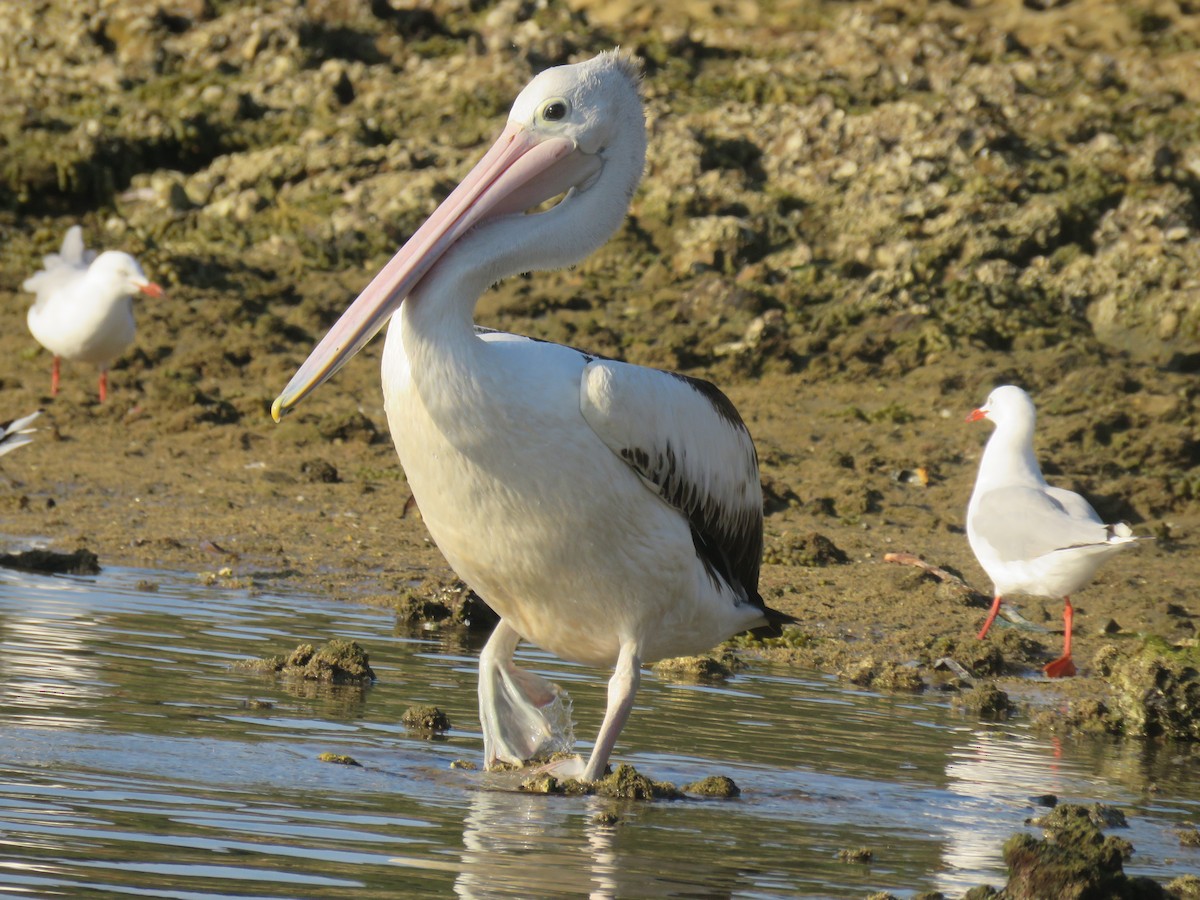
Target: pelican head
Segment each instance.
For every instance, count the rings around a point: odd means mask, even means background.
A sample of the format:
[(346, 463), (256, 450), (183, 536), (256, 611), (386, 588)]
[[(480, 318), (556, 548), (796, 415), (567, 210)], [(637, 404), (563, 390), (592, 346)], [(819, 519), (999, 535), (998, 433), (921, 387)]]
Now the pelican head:
[[(434, 266), (470, 234), (473, 249), (488, 245), (478, 266), (489, 281), (534, 268), (556, 268), (579, 261), (600, 246), (621, 223), (644, 167), (646, 140), (637, 66), (632, 59), (613, 50), (577, 64), (553, 68), (539, 74), (519, 93), (500, 137), (457, 187), (374, 278), (321, 341), (272, 405), (272, 416), (276, 421), (347, 362), (376, 334)], [(546, 211), (531, 213), (534, 208), (563, 194), (563, 200)]]

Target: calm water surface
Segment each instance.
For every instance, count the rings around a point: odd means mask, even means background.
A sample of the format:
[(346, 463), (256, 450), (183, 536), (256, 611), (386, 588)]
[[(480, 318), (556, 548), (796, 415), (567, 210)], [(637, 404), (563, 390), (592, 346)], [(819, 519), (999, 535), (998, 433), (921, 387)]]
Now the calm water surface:
[[(954, 896), (979, 883), (1004, 884), (999, 845), (1037, 811), (1034, 795), (1119, 805), (1131, 826), (1118, 832), (1137, 848), (1126, 870), (1165, 879), (1200, 870), (1200, 850), (1181, 848), (1174, 828), (1200, 819), (1200, 763), (1167, 747), (1057, 740), (1027, 732), (1020, 723), (986, 726), (955, 716), (940, 697), (889, 697), (852, 689), (819, 675), (759, 666), (719, 687), (682, 686), (647, 675), (615, 757), (656, 778), (682, 783), (713, 774), (729, 774), (743, 790), (739, 800), (635, 803), (518, 794), (482, 773), (450, 769), (452, 760), (482, 761), (474, 692), (477, 649), (443, 636), (417, 638), (396, 631), (391, 613), (298, 595), (279, 596), (203, 585), (171, 574), (109, 568), (97, 578), (43, 577), (0, 570), (0, 892), (5, 896), (310, 897), (859, 897), (884, 889), (903, 897), (934, 888)], [(302, 642), (323, 643), (336, 636), (366, 645), (379, 682), (368, 688), (331, 688), (255, 677), (229, 668), (236, 660), (286, 653)], [(568, 664), (530, 649), (521, 661), (570, 690), (583, 749), (600, 724), (607, 673)], [(444, 739), (424, 740), (398, 724), (413, 703), (437, 703), (455, 726)], [(840, 863), (839, 849), (871, 848), (870, 864)], [(319, 762), (322, 752), (350, 754), (361, 768)], [(620, 816), (615, 828), (593, 821), (605, 810)], [(143, 579), (159, 585), (155, 592), (137, 589)]]

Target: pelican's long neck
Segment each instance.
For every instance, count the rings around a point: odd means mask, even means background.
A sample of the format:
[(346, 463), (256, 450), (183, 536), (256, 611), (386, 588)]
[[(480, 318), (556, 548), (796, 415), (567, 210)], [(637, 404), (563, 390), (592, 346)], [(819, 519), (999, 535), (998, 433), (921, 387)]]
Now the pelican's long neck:
[(1031, 418), (998, 422), (994, 431), (987, 443), (981, 461), (976, 490), (1014, 484), (1027, 484), (1046, 485), (1033, 450), (1034, 420)]
[(418, 341), (441, 354), (474, 339), (474, 309), (481, 294), (500, 279), (524, 272), (560, 268), (580, 262), (606, 242), (621, 224), (641, 174), (644, 150), (607, 159), (603, 171), (586, 190), (572, 190), (562, 202), (542, 213), (508, 216), (486, 222), (465, 236), (431, 269), (401, 306), (407, 352), (420, 352)]

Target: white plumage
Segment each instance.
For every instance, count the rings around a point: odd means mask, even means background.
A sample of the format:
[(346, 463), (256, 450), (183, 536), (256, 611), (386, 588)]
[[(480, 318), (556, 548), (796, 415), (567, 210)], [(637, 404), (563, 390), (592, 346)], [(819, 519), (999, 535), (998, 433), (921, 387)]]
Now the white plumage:
[(40, 415), (42, 411), (38, 410), (28, 415), (7, 423), (0, 431), (0, 457), (20, 447), (32, 442), (32, 435), (37, 429), (33, 427), (33, 423)]
[(36, 299), (27, 316), (28, 327), (36, 340), (53, 354), (52, 394), (58, 394), (61, 358), (89, 363), (99, 369), (99, 395), (102, 403), (107, 397), (107, 368), (133, 342), (135, 331), (131, 296), (139, 291), (155, 297), (162, 296), (162, 288), (148, 280), (139, 263), (129, 254), (119, 251), (96, 252), (85, 248), (80, 225), (68, 229), (59, 253), (44, 256), (44, 268), (23, 282), (23, 289), (35, 294)]
[[(275, 402), (276, 418), (338, 369), (393, 315), (382, 360), (385, 406), (399, 456), (429, 531), (455, 571), (502, 617), (480, 658), (480, 708), (487, 764), (518, 763), (558, 746), (558, 688), (512, 662), (512, 653), (521, 637), (565, 659), (614, 667), (605, 721), (587, 764), (561, 765), (557, 771), (590, 780), (600, 776), (631, 707), (643, 662), (703, 651), (738, 631), (788, 619), (765, 606), (756, 589), (762, 546), (762, 500), (754, 445), (731, 403), (707, 382), (600, 358), (567, 347), (474, 328), (472, 317), (478, 295), (497, 279), (523, 271), (572, 264), (593, 251), (620, 225), (645, 163), (645, 134), (636, 71), (628, 58), (607, 52), (587, 62), (545, 71), (520, 93), (500, 140), (344, 314)], [(524, 212), (566, 191), (566, 197), (544, 213)]]
[(1070, 651), (1073, 611), (1069, 597), (1090, 582), (1102, 562), (1138, 539), (1125, 523), (1105, 524), (1082, 495), (1046, 484), (1032, 447), (1036, 412), (1028, 393), (1016, 386), (1001, 386), (992, 391), (985, 405), (969, 414), (968, 421), (990, 419), (996, 427), (985, 448), (967, 515), (967, 533), (972, 550), (994, 584), (994, 602), (978, 638), (985, 638), (1005, 596), (1019, 594), (1064, 599), (1064, 650), (1062, 656), (1046, 666), (1046, 674), (1055, 677), (1076, 674)]

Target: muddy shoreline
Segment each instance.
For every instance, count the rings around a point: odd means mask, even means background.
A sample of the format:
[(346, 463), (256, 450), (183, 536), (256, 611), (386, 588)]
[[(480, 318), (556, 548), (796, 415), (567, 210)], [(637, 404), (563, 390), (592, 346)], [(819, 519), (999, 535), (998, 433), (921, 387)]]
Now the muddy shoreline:
[[(237, 5), (181, 1), (121, 5), (40, 3), (46, 27), (30, 33), (27, 8), (5, 8), (0, 77), (13, 101), (2, 124), (0, 204), (0, 373), (5, 419), (44, 408), (35, 444), (0, 460), (0, 529), (8, 552), (36, 543), (94, 550), (102, 563), (192, 572), (208, 581), (314, 591), (351, 602), (418, 604), (462, 597), (412, 505), (386, 429), (378, 380), (379, 342), (278, 427), (268, 406), (324, 329), (500, 128), (509, 100), (533, 70), (620, 43), (645, 57), (651, 158), (629, 222), (607, 247), (577, 269), (510, 280), (480, 301), (479, 322), (715, 380), (739, 407), (759, 446), (767, 505), (763, 597), (803, 623), (785, 642), (740, 649), (826, 670), (881, 690), (966, 689), (945, 658), (1032, 707), (1041, 728), (1198, 739), (1200, 450), (1195, 373), (1200, 355), (1200, 165), (1195, 137), (1197, 15), (1168, 2), (1132, 14), (1116, 3), (909, 5), (862, 3), (756, 6), (736, 21), (704, 3), (664, 18), (642, 3), (467, 6), (448, 2), (406, 13), (363, 2), (267, 3), (252, 23)], [(1050, 480), (1087, 494), (1102, 514), (1159, 539), (1119, 557), (1076, 600), (1078, 678), (1050, 684), (1033, 677), (1061, 644), (1059, 602), (1027, 599), (1018, 608), (1039, 631), (1006, 627), (977, 643), (990, 588), (963, 534), (964, 512), (988, 426), (962, 422), (997, 383), (1022, 383), (1040, 406), (1038, 450)], [(49, 357), (28, 336), (21, 283), (76, 221), (91, 243), (133, 251), (169, 297), (138, 304), (138, 342), (111, 372), (111, 402), (98, 406), (87, 367), (66, 366), (63, 393), (49, 397)], [(884, 561), (909, 552), (963, 577), (974, 593), (956, 590), (921, 570)]]

